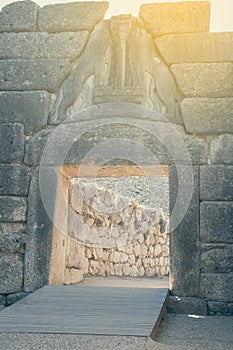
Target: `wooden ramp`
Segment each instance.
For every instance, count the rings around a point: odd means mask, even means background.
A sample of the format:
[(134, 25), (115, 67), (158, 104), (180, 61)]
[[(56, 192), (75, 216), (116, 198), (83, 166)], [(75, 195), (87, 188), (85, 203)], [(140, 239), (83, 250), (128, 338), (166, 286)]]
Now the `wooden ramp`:
[(168, 288), (125, 288), (83, 286), (76, 285), (74, 286), (46, 286), (40, 289), (13, 305), (0, 312), (0, 333), (6, 332), (27, 333), (49, 333), (72, 334), (116, 335), (141, 336), (149, 336), (158, 320), (168, 292)]

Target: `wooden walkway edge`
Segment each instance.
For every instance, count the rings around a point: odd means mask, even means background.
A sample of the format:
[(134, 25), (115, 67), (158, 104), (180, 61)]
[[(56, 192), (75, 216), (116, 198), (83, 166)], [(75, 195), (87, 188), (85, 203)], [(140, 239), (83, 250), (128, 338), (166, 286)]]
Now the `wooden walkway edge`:
[(75, 334), (111, 335), (128, 336), (153, 336), (157, 325), (161, 317), (161, 311), (166, 300), (168, 292), (167, 288), (124, 288), (104, 287), (82, 286), (46, 286), (40, 289), (13, 305), (0, 312), (0, 333), (42, 333)]

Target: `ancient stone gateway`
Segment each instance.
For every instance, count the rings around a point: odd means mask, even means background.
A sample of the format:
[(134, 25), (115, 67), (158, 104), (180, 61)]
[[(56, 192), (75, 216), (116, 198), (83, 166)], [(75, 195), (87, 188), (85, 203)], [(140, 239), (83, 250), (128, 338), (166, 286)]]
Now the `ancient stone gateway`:
[[(166, 170), (169, 176), (170, 216), (169, 242), (170, 246), (170, 282), (171, 296), (170, 309), (189, 312), (233, 314), (233, 269), (232, 265), (233, 223), (232, 156), (233, 152), (233, 87), (232, 72), (233, 68), (232, 33), (209, 33), (210, 3), (206, 1), (143, 5), (137, 18), (129, 15), (116, 16), (109, 20), (103, 20), (108, 3), (79, 3), (52, 5), (41, 8), (30, 0), (7, 5), (0, 14), (0, 163), (1, 182), (0, 231), (0, 254), (1, 268), (0, 299), (3, 307), (25, 294), (49, 283), (59, 284), (77, 281), (85, 269), (95, 271), (96, 266), (87, 255), (74, 263), (71, 256), (82, 256), (83, 245), (75, 240), (75, 232), (86, 239), (89, 233), (87, 226), (93, 225), (93, 214), (88, 206), (80, 202), (80, 188), (77, 184), (79, 180), (110, 168), (113, 173), (118, 167), (132, 169), (131, 175), (138, 175), (139, 170), (149, 178), (153, 172)], [(155, 231), (161, 236), (163, 229), (162, 215), (149, 213), (147, 218), (155, 230), (150, 231), (150, 241)], [(135, 238), (140, 254), (146, 249), (143, 259), (156, 259), (146, 244), (146, 236)], [(114, 263), (120, 265), (128, 262), (131, 247), (127, 247), (127, 252), (112, 251)], [(131, 203), (130, 215), (138, 218), (139, 230), (148, 233), (149, 229), (142, 226), (141, 209)], [(105, 251), (94, 250), (108, 257), (112, 237), (103, 235)], [(94, 200), (96, 188), (82, 184), (83, 194)], [(85, 224), (82, 228), (71, 213), (70, 205), (78, 216), (85, 211)], [(98, 196), (108, 203), (111, 193), (99, 191)], [(116, 215), (113, 220), (121, 224), (121, 218)], [(124, 215), (125, 222), (129, 221), (128, 210)], [(103, 216), (98, 218), (105, 222), (110, 218)], [(168, 252), (165, 244), (163, 259)]]

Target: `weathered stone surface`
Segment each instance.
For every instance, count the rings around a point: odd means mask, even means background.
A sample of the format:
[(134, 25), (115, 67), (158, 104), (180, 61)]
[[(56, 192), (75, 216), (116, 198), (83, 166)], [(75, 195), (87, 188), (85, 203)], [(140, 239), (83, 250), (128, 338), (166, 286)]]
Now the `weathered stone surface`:
[(11, 253), (15, 253), (21, 251), (23, 251), (23, 247), (26, 242), (26, 227), (24, 224), (12, 223), (0, 223), (0, 252)]
[[(42, 201), (39, 183), (39, 169), (35, 169), (30, 186), (28, 202), (27, 231), (27, 243), (25, 249), (25, 258), (24, 281), (24, 291), (29, 292), (33, 291), (48, 283), (50, 260), (51, 251), (52, 231), (53, 224), (49, 218)], [(54, 195), (49, 188), (53, 188), (52, 184), (55, 180), (53, 176), (47, 177), (48, 195), (53, 204), (55, 200)], [(49, 209), (53, 212), (53, 208)]]
[(233, 246), (229, 245), (229, 246), (224, 245), (226, 246), (218, 247), (214, 248), (205, 252), (201, 254), (201, 271), (204, 273), (229, 273), (233, 272)]
[[(120, 138), (137, 142), (138, 146), (129, 152), (126, 145), (124, 148), (116, 146), (118, 141), (109, 142), (108, 147), (108, 158), (111, 153), (114, 165), (117, 157), (121, 163), (125, 163), (125, 159), (134, 159), (139, 164), (146, 165), (155, 164), (155, 156), (160, 164), (171, 164), (175, 162), (181, 164), (188, 164), (192, 162), (195, 164), (206, 164), (205, 141), (199, 137), (185, 133), (184, 128), (178, 125), (163, 123), (151, 123), (147, 126), (145, 122), (137, 121), (139, 126), (133, 126), (125, 120), (115, 120), (110, 124), (108, 120), (100, 126), (97, 120), (91, 121), (89, 124), (91, 131), (85, 132), (84, 123), (80, 123), (64, 124), (60, 130), (60, 136), (57, 135), (54, 139), (56, 146), (57, 157), (54, 157), (55, 153), (51, 149), (51, 153), (48, 157), (55, 165), (59, 157), (64, 153), (64, 149), (69, 149), (65, 158), (65, 164), (80, 163), (89, 151), (99, 143), (112, 139), (112, 135), (116, 135)], [(96, 152), (93, 159), (97, 164), (102, 162), (107, 153)], [(47, 131), (41, 130), (41, 136), (47, 134)], [(32, 143), (32, 147), (36, 147), (37, 141), (34, 142), (28, 141)], [(36, 152), (32, 152), (32, 157), (36, 159)], [(79, 133), (83, 134), (80, 138), (76, 138)], [(58, 152), (58, 147), (62, 150)], [(122, 154), (122, 159), (120, 159), (120, 154)], [(88, 124), (85, 123), (85, 129)], [(119, 156), (115, 156), (117, 152)]]
[(40, 31), (49, 32), (62, 32), (87, 30), (91, 31), (98, 22), (102, 21), (107, 10), (109, 5), (107, 2), (79, 2), (75, 3), (64, 4), (48, 5), (39, 10), (38, 25)]
[(139, 15), (147, 27), (151, 32), (155, 36), (160, 36), (169, 33), (179, 33), (202, 32), (206, 32), (209, 30), (210, 16), (210, 3), (207, 1), (197, 1), (193, 2), (164, 3), (147, 4), (142, 5), (140, 9)]
[(228, 304), (226, 302), (222, 302), (210, 301), (208, 303), (208, 310), (210, 315), (225, 315), (229, 314)]
[(0, 195), (14, 195), (23, 196), (28, 194), (29, 183), (30, 179), (30, 174), (29, 169), (24, 166), (23, 166), (16, 164), (10, 164), (12, 165), (4, 164), (0, 164), (0, 180), (1, 178), (0, 187)]
[(233, 62), (224, 62), (222, 63), (193, 63), (195, 64), (188, 63), (172, 65), (171, 70), (177, 82), (178, 87), (183, 95), (186, 97), (213, 97), (218, 98), (222, 97), (226, 98), (229, 97), (233, 97), (233, 82), (232, 78), (233, 72)]
[(29, 134), (32, 132), (34, 132), (47, 124), (48, 115), (49, 111), (49, 94), (45, 91), (31, 91), (29, 92), (0, 92), (0, 122), (4, 123), (5, 122), (19, 122), (23, 124), (24, 128), (25, 134)]
[(24, 140), (23, 131), (24, 133), (23, 125), (19, 123), (4, 123), (0, 124), (0, 162), (1, 162), (9, 163), (15, 161), (19, 161), (23, 158), (24, 154)]
[(215, 164), (233, 164), (233, 135), (225, 134), (226, 135), (221, 135), (210, 142), (210, 158), (212, 163)]
[(200, 291), (201, 297), (202, 297), (210, 301), (222, 301), (222, 302), (226, 301), (231, 302), (233, 299), (233, 287), (232, 289), (233, 281), (233, 274), (219, 274), (209, 273), (207, 274), (201, 274), (200, 285)]
[(70, 61), (66, 59), (40, 59), (36, 60), (0, 60), (0, 90), (46, 90), (50, 92), (56, 92), (61, 83), (65, 77), (69, 73), (70, 67)]
[(207, 305), (206, 301), (198, 298), (186, 297), (184, 297), (170, 296), (169, 301), (169, 303), (167, 307), (167, 311), (170, 313), (182, 314), (201, 315), (206, 315), (207, 313)]
[(156, 44), (158, 48), (164, 59), (168, 65), (179, 63), (199, 63), (220, 62), (233, 61), (233, 32), (224, 32), (222, 33), (195, 33), (177, 34), (165, 35), (156, 39)]
[(15, 2), (4, 7), (0, 13), (0, 32), (14, 32), (33, 31), (37, 31), (37, 19), (39, 6), (35, 3), (29, 0), (24, 0), (26, 1), (21, 1)]
[(29, 293), (20, 292), (20, 293), (9, 294), (6, 298), (6, 306), (9, 306), (15, 303), (20, 300), (29, 295)]
[(233, 98), (189, 98), (183, 100), (181, 104), (181, 109), (186, 131), (195, 134), (214, 134), (233, 133)]
[(0, 293), (3, 294), (7, 294), (19, 292), (21, 290), (22, 286), (23, 267), (22, 264), (21, 257), (14, 255), (2, 255), (1, 253), (0, 258)]
[[(170, 280), (172, 292), (176, 295), (195, 297), (199, 294), (200, 261), (199, 240), (199, 167), (195, 166), (193, 169), (194, 184), (193, 188), (191, 201), (182, 221), (170, 234)], [(184, 182), (181, 189), (179, 184), (177, 170), (175, 166), (170, 166), (169, 171), (169, 175), (170, 215), (170, 230), (175, 224), (175, 218), (178, 213), (174, 216), (171, 215), (177, 198), (178, 188), (179, 186), (179, 191), (183, 190), (183, 199), (189, 191), (190, 187), (190, 180), (189, 178), (184, 185)], [(183, 174), (190, 168), (185, 166), (180, 166)]]
[[(24, 162), (28, 165), (39, 165), (41, 160), (41, 159), (46, 143), (54, 130), (54, 128), (49, 127), (51, 128), (44, 129), (35, 134), (31, 137), (28, 140), (26, 144), (25, 151), (25, 155)], [(53, 153), (56, 152), (56, 145)], [(52, 154), (50, 158), (52, 162)]]
[(55, 34), (41, 33), (0, 33), (0, 59), (32, 59), (55, 58), (60, 59), (64, 58), (68, 58), (72, 60), (80, 56), (88, 37), (88, 31), (82, 31), (76, 33), (72, 32), (68, 33), (59, 33)]
[(201, 166), (200, 177), (200, 196), (201, 200), (206, 201), (233, 201), (233, 166), (215, 165), (210, 166)]
[(200, 237), (202, 242), (208, 242), (206, 243), (216, 242), (229, 243), (233, 243), (233, 202), (202, 202), (200, 206)]
[(65, 274), (65, 279), (64, 284), (68, 285), (81, 282), (83, 279), (83, 272), (80, 270), (72, 268), (67, 268)]
[(182, 143), (176, 144), (176, 153), (177, 151), (175, 163), (183, 164), (187, 164), (187, 159), (185, 160), (183, 156), (184, 154), (184, 148), (186, 149), (189, 155), (190, 159), (189, 158), (190, 163), (198, 165), (200, 164), (204, 164), (207, 162), (205, 149), (206, 147), (205, 141), (200, 137), (196, 135), (191, 135), (187, 134), (182, 126), (177, 125), (176, 128), (177, 131), (184, 142), (182, 145)]
[(26, 222), (27, 204), (26, 199), (22, 197), (4, 196), (0, 196), (0, 221), (9, 222)]

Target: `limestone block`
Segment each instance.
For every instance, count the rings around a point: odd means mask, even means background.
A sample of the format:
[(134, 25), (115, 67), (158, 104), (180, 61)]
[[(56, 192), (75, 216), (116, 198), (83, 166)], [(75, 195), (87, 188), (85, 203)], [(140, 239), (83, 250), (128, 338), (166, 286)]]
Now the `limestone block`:
[(128, 255), (124, 253), (121, 253), (121, 257), (120, 262), (122, 263), (126, 263), (128, 260)]
[(79, 243), (75, 240), (71, 240), (70, 238), (67, 243), (66, 267), (69, 268), (75, 268), (81, 270), (83, 270), (83, 273), (89, 272), (87, 267), (88, 263), (88, 259), (85, 256), (85, 246)]
[(207, 305), (206, 301), (198, 298), (188, 297), (184, 297), (170, 296), (169, 298), (169, 302), (167, 308), (168, 313), (184, 314), (199, 315), (207, 315)]
[(92, 256), (92, 253), (90, 248), (86, 247), (85, 250), (85, 255), (89, 260)]
[[(32, 179), (30, 185), (28, 200), (27, 230), (27, 243), (25, 249), (25, 258), (24, 281), (24, 292), (30, 292), (36, 290), (44, 285), (48, 284), (49, 274), (50, 268), (51, 248), (53, 225), (45, 209), (42, 201), (40, 188), (39, 185), (39, 169), (37, 168), (33, 173)], [(49, 175), (46, 179), (46, 184), (48, 187), (48, 195), (51, 200), (51, 211), (53, 211), (53, 204), (55, 201), (55, 193), (52, 193), (51, 189), (57, 181), (56, 172), (52, 173), (50, 171)], [(64, 239), (62, 239), (62, 244), (64, 244)]]
[(150, 265), (150, 258), (143, 258), (142, 261), (143, 267), (146, 269), (148, 269)]
[(105, 262), (109, 262), (109, 257), (110, 253), (106, 251), (103, 251), (102, 260)]
[(83, 279), (83, 272), (80, 270), (72, 268), (67, 268), (65, 272), (65, 279), (64, 284), (68, 285), (78, 283), (82, 281)]
[(210, 144), (210, 158), (212, 163), (215, 164), (233, 164), (233, 135), (225, 134), (226, 135), (221, 135), (215, 139), (212, 140)]
[(157, 257), (162, 253), (162, 249), (160, 244), (156, 244), (154, 248), (154, 256)]
[(203, 33), (195, 33), (175, 34), (165, 35), (156, 39), (155, 42), (163, 58), (168, 65), (179, 63), (199, 63), (222, 62), (233, 61), (233, 32), (213, 33)]
[(115, 275), (121, 277), (123, 276), (123, 265), (121, 264), (115, 264), (115, 268), (114, 266), (115, 271)]
[(29, 169), (24, 166), (13, 164), (9, 165), (7, 164), (1, 165), (0, 163), (0, 180), (1, 178), (0, 187), (0, 195), (11, 195), (26, 196), (28, 193), (30, 177), (30, 174)]
[(184, 122), (185, 128), (188, 133), (199, 134), (214, 134), (233, 133), (233, 98), (187, 98), (182, 101), (181, 105), (181, 109)]
[(25, 134), (29, 134), (41, 128), (47, 124), (48, 115), (49, 107), (49, 94), (45, 91), (16, 92), (8, 92), (0, 92), (0, 123), (5, 123), (3, 122), (10, 123), (19, 122), (23, 124), (24, 128)]
[(134, 253), (136, 256), (140, 256), (141, 252), (141, 248), (139, 244), (137, 243), (136, 243), (133, 248)]
[(156, 273), (156, 269), (149, 267), (147, 268), (145, 268), (145, 273), (144, 271), (145, 276), (150, 277), (154, 276)]
[(92, 260), (90, 260), (89, 263), (89, 273), (92, 275), (97, 275), (100, 269), (100, 267), (99, 262)]
[(181, 33), (202, 32), (206, 32), (209, 30), (210, 18), (210, 1), (193, 1), (191, 2), (165, 3), (146, 4), (141, 6), (140, 10), (139, 15), (147, 27), (154, 36), (159, 36), (170, 33)]
[(130, 269), (130, 277), (138, 277), (138, 270), (136, 266), (132, 266)]
[(0, 252), (9, 253), (16, 253), (20, 251), (25, 243), (26, 243), (26, 227), (24, 224), (14, 223), (0, 223)]
[(27, 204), (27, 203), (26, 199), (22, 197), (4, 196), (0, 196), (0, 221), (9, 222), (26, 222)]
[(39, 7), (37, 4), (29, 0), (24, 0), (26, 1), (21, 1), (15, 2), (4, 7), (0, 13), (0, 32), (16, 32), (33, 31), (37, 31), (37, 19)]
[(154, 258), (150, 258), (150, 267), (154, 268), (155, 266), (156, 268), (155, 259)]
[[(204, 164), (207, 162), (206, 157), (206, 150), (205, 152), (206, 145), (205, 141), (200, 137), (196, 135), (191, 135), (187, 134), (182, 126), (176, 126), (176, 131), (181, 139), (183, 139), (183, 142), (178, 142), (176, 145), (176, 163), (183, 164), (187, 164), (187, 160), (184, 160), (184, 149), (188, 152), (189, 162), (191, 161), (193, 165)], [(171, 144), (168, 146), (172, 147)]]
[(3, 294), (8, 294), (15, 293), (20, 291), (22, 287), (23, 267), (21, 257), (20, 257), (16, 255), (5, 255), (1, 254), (0, 257), (0, 293)]
[(102, 21), (106, 12), (108, 8), (108, 2), (78, 2), (76, 3), (48, 5), (39, 10), (38, 25), (39, 30), (43, 32), (62, 32), (86, 30), (91, 31), (98, 22)]
[(214, 248), (201, 254), (201, 271), (204, 273), (229, 273), (233, 272), (233, 248), (232, 246), (226, 247), (228, 246), (224, 246), (214, 249)]
[(233, 184), (232, 180), (233, 176), (233, 166), (215, 165), (209, 166), (201, 166), (200, 177), (200, 196), (201, 200), (206, 201), (233, 201)]
[(162, 251), (164, 257), (168, 257), (169, 255), (169, 246), (165, 246), (167, 245), (163, 246)]
[(121, 253), (120, 253), (116, 251), (114, 253), (113, 251), (112, 258), (112, 262), (115, 263), (120, 263), (121, 259)]
[(171, 66), (171, 70), (176, 80), (178, 87), (183, 95), (186, 97), (205, 97), (222, 98), (233, 97), (233, 82), (232, 78), (233, 72), (233, 62), (225, 62), (221, 63), (192, 63), (176, 64)]
[(146, 257), (148, 253), (148, 247), (144, 244), (142, 244), (141, 247), (141, 252), (140, 253), (141, 257)]
[[(30, 165), (39, 165), (41, 160), (41, 159), (46, 143), (54, 130), (54, 128), (49, 127), (51, 128), (44, 129), (35, 134), (29, 138), (26, 144), (25, 151), (25, 156), (24, 160), (25, 164)], [(53, 155), (56, 151), (56, 149), (52, 150), (51, 151), (51, 160), (53, 159)]]
[(116, 275), (115, 274), (114, 267), (113, 263), (110, 263), (109, 266), (109, 274), (112, 276)]
[(145, 271), (143, 266), (140, 266), (139, 268), (138, 275), (139, 277), (143, 277), (145, 275)]
[(202, 242), (210, 243), (215, 242), (229, 243), (233, 243), (233, 236), (232, 232), (233, 222), (233, 202), (202, 202), (200, 205), (200, 237)]
[(64, 79), (70, 71), (70, 61), (66, 59), (40, 59), (36, 60), (0, 60), (0, 90), (17, 90), (21, 91), (36, 90), (45, 90), (51, 92), (56, 92)]
[[(83, 31), (75, 33), (73, 32), (67, 33), (59, 33), (55, 34), (41, 33), (0, 33), (0, 59), (33, 59), (56, 58), (58, 59), (67, 58), (71, 60), (77, 59), (79, 57), (83, 50), (88, 37), (88, 31)], [(33, 42), (33, 45), (30, 44)]]
[[(92, 121), (91, 126), (91, 130), (77, 140), (76, 135), (76, 129), (79, 133), (82, 127), (82, 123), (72, 123), (72, 129), (71, 125), (67, 124), (61, 139), (59, 143), (73, 139), (74, 141), (66, 157), (65, 162), (67, 164), (79, 163), (90, 149), (91, 149), (95, 146), (97, 142), (102, 142), (112, 138), (112, 135), (117, 135), (122, 138), (138, 142), (144, 145), (151, 153), (147, 155), (145, 153), (144, 148), (137, 152), (137, 163), (143, 165), (154, 165), (154, 158), (151, 154), (155, 154), (160, 164), (170, 164), (174, 163), (174, 155), (171, 155), (170, 150), (175, 150), (176, 154), (175, 158), (176, 162), (183, 163), (187, 162), (187, 158), (184, 157), (184, 149), (186, 147), (194, 164), (202, 164), (206, 162), (205, 147), (205, 141), (201, 138), (194, 135), (188, 135), (182, 126), (158, 122), (149, 124), (151, 132), (146, 132), (144, 127), (145, 122), (140, 120), (140, 128), (125, 124), (128, 122), (124, 120), (124, 128), (122, 128), (122, 118), (117, 124), (114, 118), (114, 123), (98, 127), (97, 121)], [(109, 154), (115, 154), (116, 150), (115, 142), (109, 144)], [(103, 156), (101, 152), (94, 157), (97, 164), (101, 164)], [(153, 133), (158, 134), (159, 138), (153, 136)], [(109, 118), (105, 120), (109, 124)]]
[(98, 276), (105, 276), (106, 274), (106, 266), (104, 262), (100, 261), (99, 263), (99, 267)]
[(21, 161), (24, 155), (24, 138), (23, 131), (24, 133), (23, 125), (19, 123), (3, 123), (1, 124), (0, 125), (0, 162), (4, 162), (9, 163), (15, 161)]
[(233, 274), (219, 274), (209, 273), (207, 274), (201, 274), (200, 283), (200, 296), (210, 301), (220, 301), (224, 302), (224, 301), (228, 302), (233, 300), (233, 287), (232, 289), (233, 281)]
[(125, 263), (124, 265), (123, 263), (123, 267), (122, 272), (123, 272), (123, 276), (129, 276), (130, 274), (130, 267), (129, 263)]
[(131, 254), (133, 255), (129, 255), (129, 257), (128, 257), (130, 265), (133, 265), (135, 262), (135, 255)]
[[(199, 292), (200, 262), (200, 257), (199, 242), (200, 236), (199, 217), (200, 213), (199, 184), (199, 166), (193, 166), (193, 180), (194, 180), (191, 200), (183, 218), (181, 223), (170, 233), (170, 247), (171, 251), (170, 262), (171, 265), (170, 270), (171, 289), (175, 294), (190, 297), (197, 296)], [(179, 184), (178, 179), (177, 167), (171, 166), (169, 169), (169, 175), (170, 213), (172, 213), (177, 198), (178, 184)], [(190, 189), (190, 183), (187, 177), (183, 184), (182, 190), (184, 194)], [(182, 166), (179, 169), (180, 173), (186, 174), (189, 168)], [(174, 223), (170, 220), (170, 224), (171, 228)]]

